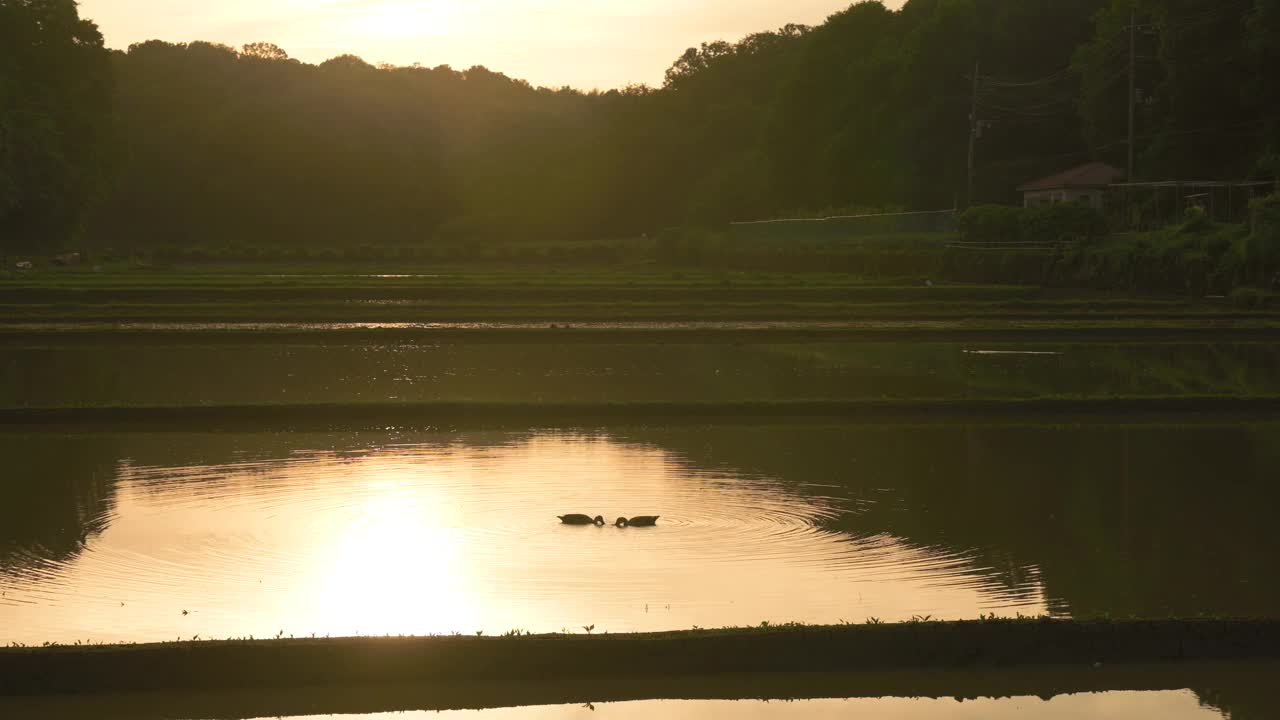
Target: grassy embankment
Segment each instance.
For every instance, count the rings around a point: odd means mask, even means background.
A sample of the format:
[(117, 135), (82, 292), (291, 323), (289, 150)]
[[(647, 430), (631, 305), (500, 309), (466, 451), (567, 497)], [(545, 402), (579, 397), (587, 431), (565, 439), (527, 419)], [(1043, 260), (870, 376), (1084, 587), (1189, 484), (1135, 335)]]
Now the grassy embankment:
[[(621, 305), (611, 311), (644, 318), (688, 316), (690, 303), (708, 301), (740, 304), (730, 315), (764, 317), (841, 316), (854, 301), (865, 311), (914, 314), (924, 312), (1031, 311), (1048, 300), (1066, 304), (1043, 306), (1044, 311), (1098, 310), (1098, 290), (1132, 303), (1135, 297), (1181, 298), (1183, 302), (1218, 296), (1224, 305), (1243, 310), (1280, 309), (1280, 193), (1253, 200), (1247, 221), (1221, 224), (1194, 207), (1178, 223), (1145, 232), (1112, 233), (1098, 212), (1073, 204), (1030, 209), (979, 205), (957, 216), (953, 232), (835, 236), (819, 241), (788, 235), (784, 227), (775, 238), (734, 237), (732, 232), (672, 229), (656, 237), (577, 242), (426, 243), (410, 247), (352, 246), (338, 249), (293, 245), (259, 248), (233, 244), (217, 248), (161, 246), (87, 251), (80, 272), (53, 272), (48, 258), (33, 258), (39, 278), (13, 271), (10, 256), (0, 271), (0, 293), (50, 317), (86, 302), (96, 303), (101, 317), (122, 318), (155, 315), (145, 304), (156, 299), (169, 305), (169, 312), (189, 317), (210, 317), (210, 303), (232, 312), (226, 291), (234, 285), (242, 301), (256, 299), (244, 291), (257, 284), (257, 300), (328, 305), (309, 314), (383, 319), (405, 315), (405, 310), (350, 309), (341, 303), (391, 299), (421, 305), (417, 310), (453, 312), (453, 320), (537, 315), (511, 306), (527, 298), (569, 319), (595, 317), (587, 301), (593, 291)], [(346, 276), (318, 282), (323, 274), (358, 274), (428, 274), (433, 278), (380, 278), (374, 286)], [(1013, 286), (986, 292), (979, 288), (918, 292), (926, 282)], [(297, 317), (304, 307), (256, 308), (257, 316)], [(181, 312), (164, 289), (187, 289)], [(350, 298), (323, 293), (320, 288), (352, 290)], [(1057, 294), (1025, 292), (1029, 288), (1061, 288)], [(83, 281), (95, 269), (103, 273), (98, 282)], [(281, 275), (263, 285), (262, 275)], [(782, 307), (751, 307), (752, 302)], [(1032, 307), (1008, 306), (1031, 301)]]
[(828, 626), (785, 626), (617, 635), (513, 635), (504, 637), (366, 638), (202, 641), (144, 645), (68, 646), (0, 649), (0, 696), (101, 692), (214, 690), (323, 685), (335, 683), (460, 682), (541, 683), (583, 687), (605, 678), (642, 680), (735, 673), (770, 673), (867, 671), (1044, 666), (1280, 659), (1280, 620), (1153, 620), (1147, 621), (993, 620)]
[[(0, 280), (0, 338), (27, 346), (149, 342), (209, 345), (212, 357), (220, 343), (378, 343), (423, 342), (564, 345), (706, 345), (892, 342), (1264, 342), (1280, 340), (1280, 312), (1239, 310), (1225, 300), (1008, 285), (889, 283), (838, 273), (672, 271), (650, 265), (581, 267), (534, 273), (527, 268), (397, 266), (394, 262), (334, 265), (243, 264), (170, 267), (46, 268)], [(1218, 385), (1176, 383), (1087, 396), (1025, 378), (999, 376), (1000, 367), (957, 365), (933, 369), (930, 378), (963, 389), (963, 396), (877, 393), (863, 399), (814, 400), (815, 396), (758, 398), (747, 392), (716, 401), (582, 402), (552, 393), (539, 401), (461, 402), (415, 390), (395, 403), (262, 396), (253, 402), (203, 393), (197, 407), (177, 409), (134, 398), (101, 408), (89, 403), (14, 402), (0, 414), (3, 423), (169, 421), (177, 417), (214, 421), (309, 422), (315, 418), (414, 422), (522, 419), (533, 420), (757, 416), (873, 417), (939, 415), (1214, 411), (1253, 414), (1273, 411), (1276, 401), (1237, 379)], [(859, 365), (898, 362), (863, 352), (850, 363), (827, 348), (822, 362), (866, 378), (885, 376), (884, 370)], [(1020, 383), (1016, 393), (999, 390), (1012, 382)], [(1265, 381), (1255, 370), (1237, 375)], [(42, 387), (67, 383), (46, 377)]]
[(878, 278), (858, 274), (676, 270), (647, 266), (556, 269), (397, 266), (394, 262), (335, 266), (247, 265), (158, 269), (117, 267), (98, 273), (86, 268), (50, 268), (0, 279), (0, 317), (9, 322), (391, 322), (416, 323), (515, 322), (540, 323), (597, 322), (790, 322), (895, 323), (936, 320), (999, 328), (1040, 321), (1054, 327), (1149, 327), (1201, 325), (1206, 321), (1269, 326), (1280, 314), (1245, 310), (1222, 298), (1184, 297), (1121, 291), (1065, 289), (1013, 284), (951, 284), (926, 278)]

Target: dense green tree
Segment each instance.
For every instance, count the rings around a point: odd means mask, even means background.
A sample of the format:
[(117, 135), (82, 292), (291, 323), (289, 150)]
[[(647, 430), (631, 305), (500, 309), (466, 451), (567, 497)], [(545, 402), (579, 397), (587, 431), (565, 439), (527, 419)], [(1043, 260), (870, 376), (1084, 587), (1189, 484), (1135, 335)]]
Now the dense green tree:
[[(1271, 77), (1280, 53), (1276, 28), (1280, 15), (1276, 0), (1115, 0), (1098, 15), (1095, 36), (1078, 50), (1074, 65), (1083, 78), (1081, 107), (1088, 138), (1097, 153), (1121, 161), (1126, 152), (1129, 43), (1132, 34), (1136, 58), (1136, 175), (1141, 179), (1184, 177), (1239, 178), (1263, 169), (1274, 152), (1280, 100)], [(1137, 32), (1130, 34), (1131, 17)]]
[(790, 70), (810, 28), (790, 24), (776, 31), (753, 34), (734, 44), (718, 41), (687, 50), (667, 72), (664, 87), (654, 100), (661, 105), (667, 121), (655, 135), (662, 140), (657, 150), (670, 165), (669, 180), (677, 189), (674, 219), (710, 223), (767, 216), (773, 208), (762, 141), (766, 123), (777, 100), (778, 88)]
[(7, 249), (55, 249), (67, 244), (80, 229), (84, 209), (103, 189), (107, 173), (113, 90), (108, 54), (95, 24), (80, 18), (75, 0), (0, 0), (0, 243)]
[(1280, 0), (1256, 0), (1253, 8), (1246, 18), (1246, 40), (1249, 51), (1249, 62), (1244, 89), (1244, 103), (1249, 112), (1259, 118), (1260, 146), (1257, 171), (1261, 176), (1280, 177), (1280, 83), (1275, 82), (1275, 68), (1280, 67)]
[[(1277, 171), (1280, 92), (1269, 76), (1280, 55), (1280, 0), (910, 0), (897, 11), (876, 2), (858, 2), (813, 28), (795, 25), (691, 48), (675, 59), (660, 88), (634, 86), (602, 93), (538, 87), (484, 68), (375, 67), (352, 55), (306, 65), (265, 41), (236, 49), (209, 43), (142, 43), (114, 56), (125, 161), (112, 198), (94, 217), (93, 236), (104, 244), (399, 246), (632, 235), (678, 224), (720, 225), (728, 221), (868, 208), (941, 209), (965, 198), (971, 111), (976, 105), (975, 202), (1014, 202), (1019, 183), (1095, 158), (1124, 165), (1131, 14), (1136, 21), (1139, 168), (1150, 177), (1225, 177)], [(33, 184), (6, 170), (0, 174), (0, 208)]]
[(816, 209), (853, 203), (872, 205), (898, 200), (894, 162), (897, 134), (887, 109), (892, 100), (893, 66), (897, 58), (898, 17), (878, 3), (862, 3), (835, 15), (807, 36), (794, 65), (782, 81), (776, 103), (770, 108), (765, 143), (775, 208)]
[(126, 150), (131, 160), (122, 174), (114, 200), (97, 218), (96, 229), (112, 245), (177, 241), (194, 244), (245, 244), (319, 242), (328, 245), (404, 242), (430, 232), (445, 215), (451, 202), (432, 115), (400, 75), (375, 69), (356, 58), (336, 58), (318, 66), (296, 63), (269, 46), (254, 45), (245, 53), (206, 43), (175, 45), (152, 40), (117, 56)]

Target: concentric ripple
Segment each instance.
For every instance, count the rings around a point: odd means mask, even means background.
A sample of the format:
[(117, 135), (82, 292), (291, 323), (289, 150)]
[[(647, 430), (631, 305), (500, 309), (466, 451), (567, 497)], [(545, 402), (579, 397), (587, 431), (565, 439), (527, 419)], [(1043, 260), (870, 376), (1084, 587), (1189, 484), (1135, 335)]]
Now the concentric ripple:
[[(974, 616), (980, 612), (1039, 612), (1045, 607), (1035, 568), (1021, 568), (1023, 581), (1012, 586), (973, 553), (912, 545), (884, 532), (846, 533), (825, 529), (858, 513), (855, 502), (824, 494), (832, 488), (790, 486), (776, 478), (700, 470), (663, 450), (592, 436), (553, 433), (510, 435), (432, 444), (386, 445), (355, 453), (299, 450), (285, 457), (244, 458), (223, 464), (147, 465), (123, 457), (116, 466), (116, 491), (101, 531), (66, 549), (19, 548), (0, 555), (0, 642), (156, 640), (243, 636), (531, 631), (553, 631), (589, 625), (613, 632), (783, 622)], [(555, 516), (568, 511), (604, 515), (604, 527), (560, 525)], [(616, 516), (660, 514), (657, 528), (613, 527)]]

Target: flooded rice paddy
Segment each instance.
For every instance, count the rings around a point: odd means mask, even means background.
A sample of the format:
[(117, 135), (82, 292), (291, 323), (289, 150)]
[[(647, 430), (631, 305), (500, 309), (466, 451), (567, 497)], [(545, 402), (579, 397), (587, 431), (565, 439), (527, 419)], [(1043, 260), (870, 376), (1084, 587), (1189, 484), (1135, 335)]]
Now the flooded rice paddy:
[(1221, 395), (1250, 397), (1280, 395), (1280, 345), (1273, 343), (896, 343), (874, 342), (741, 343), (451, 342), (346, 342), (330, 337), (286, 342), (269, 340), (216, 341), (149, 339), (74, 341), (55, 338), (0, 346), (0, 407), (421, 402), (712, 402), (887, 399), (935, 399)]
[[(309, 433), (208, 430), (5, 433), (0, 439), (9, 472), (0, 507), (0, 643), (107, 642), (239, 637), (532, 632), (622, 632), (787, 622), (826, 623), (1023, 615), (1274, 615), (1280, 596), (1273, 563), (1280, 546), (1272, 526), (1280, 428), (1272, 424), (1063, 426), (738, 423), (728, 426), (390, 430)], [(662, 516), (654, 528), (570, 527), (556, 521), (565, 512)]]
[(837, 717), (878, 718), (897, 720), (1074, 720), (1085, 717), (1094, 720), (1128, 720), (1134, 718), (1161, 718), (1165, 720), (1219, 720), (1230, 717), (1212, 706), (1204, 705), (1192, 690), (1154, 692), (1125, 691), (1064, 695), (1051, 698), (1026, 697), (961, 699), (945, 698), (876, 698), (820, 699), (776, 701), (740, 700), (660, 700), (574, 705), (521, 707), (475, 711), (415, 712), (365, 715), (328, 715), (304, 716), (306, 720), (335, 720), (358, 717), (373, 720), (456, 720), (467, 717), (482, 720), (636, 719), (657, 717), (696, 720), (719, 718), (750, 720), (806, 720)]
[[(602, 425), (566, 418), (545, 426), (452, 417), (451, 423), (343, 421), (344, 406), (408, 403), (723, 403), (813, 400), (1280, 396), (1280, 346), (1272, 342), (687, 342), (670, 333), (651, 342), (407, 339), (365, 342), (330, 334), (222, 338), (210, 333), (30, 338), (0, 346), (0, 408), (325, 404), (325, 413), (303, 430), (280, 422), (7, 426), (0, 433), (0, 644), (147, 642), (182, 639), (649, 631), (788, 623), (832, 624), (1050, 614), (1061, 617), (1276, 616), (1280, 601), (1274, 510), (1280, 500), (1280, 424), (1264, 416), (1091, 417), (1086, 420), (955, 417), (892, 421), (732, 417), (647, 423), (622, 411)], [(346, 704), (345, 694), (278, 706), (289, 713), (397, 711), (394, 716), (510, 718), (800, 718), (845, 715), (891, 718), (1266, 718), (1274, 705), (1255, 665), (1242, 673), (1189, 669), (1177, 679), (1127, 684), (1084, 680), (1060, 689), (984, 684), (898, 693), (877, 686), (862, 694), (844, 684), (771, 702), (732, 677), (718, 694), (681, 692), (603, 696), (613, 702), (556, 705), (563, 697), (492, 703), (525, 707), (459, 711), (413, 700)], [(231, 710), (218, 698), (188, 716), (159, 707), (202, 707), (199, 697), (163, 703), (124, 698), (119, 713), (89, 699), (5, 700), (0, 713), (47, 717), (251, 717), (278, 713)], [(564, 513), (602, 514), (604, 526), (566, 526), (555, 518)], [(614, 517), (659, 514), (657, 527), (615, 528)], [(242, 707), (278, 709), (263, 695)], [(1228, 690), (1199, 680), (1224, 677)]]

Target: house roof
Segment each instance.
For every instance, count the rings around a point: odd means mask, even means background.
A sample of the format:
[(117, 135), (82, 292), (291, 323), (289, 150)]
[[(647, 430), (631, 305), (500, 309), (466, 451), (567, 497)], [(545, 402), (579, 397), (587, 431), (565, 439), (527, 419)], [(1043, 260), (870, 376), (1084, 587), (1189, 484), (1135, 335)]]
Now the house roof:
[(1018, 187), (1016, 191), (1023, 192), (1070, 188), (1091, 188), (1104, 187), (1123, 177), (1124, 172), (1118, 168), (1102, 162), (1092, 162), (1060, 173), (1026, 183)]

